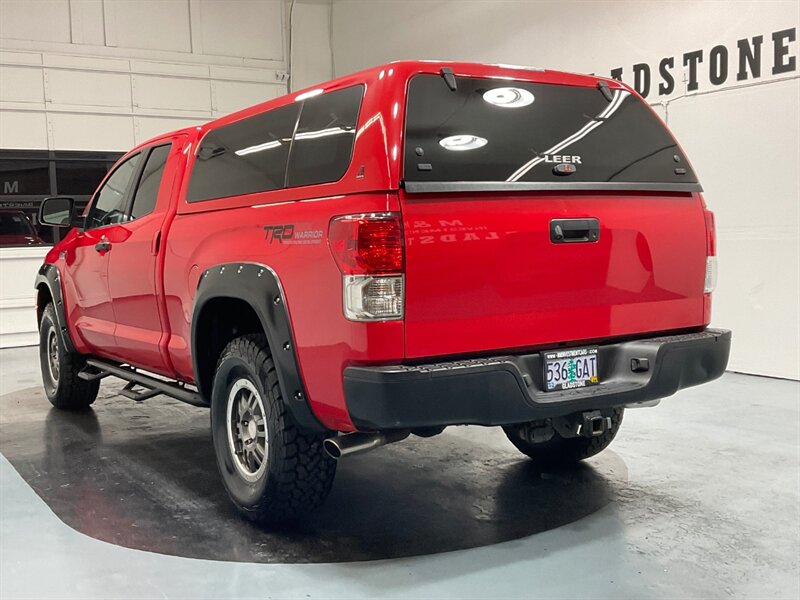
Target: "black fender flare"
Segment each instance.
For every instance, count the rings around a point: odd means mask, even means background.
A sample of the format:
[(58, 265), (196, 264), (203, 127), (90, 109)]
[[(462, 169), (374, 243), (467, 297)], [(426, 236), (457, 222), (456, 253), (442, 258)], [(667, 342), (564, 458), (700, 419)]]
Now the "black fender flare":
[[(46, 263), (41, 266), (36, 277), (34, 287), (37, 291), (43, 285), (47, 286), (55, 308), (57, 323), (65, 349), (70, 353), (75, 352), (75, 348), (68, 329), (62, 292), (60, 271), (57, 266), (53, 264)], [(37, 332), (41, 324), (37, 318)], [(38, 298), (36, 307), (41, 310), (45, 307), (38, 307)]]
[(279, 278), (273, 269), (264, 264), (247, 262), (236, 262), (215, 265), (205, 270), (200, 277), (194, 302), (191, 326), (191, 342), (192, 358), (195, 381), (201, 394), (210, 401), (210, 389), (203, 389), (197, 350), (197, 337), (198, 319), (205, 305), (213, 299), (226, 298), (242, 300), (254, 310), (266, 335), (272, 353), (282, 397), (288, 411), (299, 426), (308, 431), (322, 432), (327, 431), (316, 418), (308, 403), (306, 390), (300, 374), (299, 363), (295, 349), (295, 344), (284, 293)]

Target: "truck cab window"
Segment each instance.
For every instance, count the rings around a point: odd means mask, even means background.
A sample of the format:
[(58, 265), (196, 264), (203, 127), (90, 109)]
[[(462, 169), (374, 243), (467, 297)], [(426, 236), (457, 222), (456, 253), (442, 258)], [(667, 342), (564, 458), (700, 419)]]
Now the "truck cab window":
[(103, 185), (98, 192), (87, 219), (86, 228), (91, 229), (122, 222), (126, 220), (125, 213), (125, 202), (126, 192), (132, 177), (137, 168), (141, 155), (137, 154), (128, 159), (119, 166)]

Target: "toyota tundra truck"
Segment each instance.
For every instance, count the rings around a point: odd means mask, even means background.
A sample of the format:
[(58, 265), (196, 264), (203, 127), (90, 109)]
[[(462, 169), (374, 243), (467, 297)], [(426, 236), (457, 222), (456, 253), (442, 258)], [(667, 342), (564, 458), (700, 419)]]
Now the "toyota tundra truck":
[(262, 524), (298, 518), (319, 505), (332, 488), (338, 458), (415, 435), (428, 438), (453, 425), (501, 426), (513, 445), (543, 469), (578, 462), (607, 448), (619, 430), (625, 407), (652, 405), (681, 389), (719, 378), (728, 362), (731, 332), (708, 328), (716, 273), (714, 217), (704, 203), (698, 178), (682, 149), (653, 110), (627, 84), (611, 79), (515, 66), (402, 60), (274, 99), (202, 125), (155, 137), (122, 156), (80, 215), (70, 197), (50, 197), (41, 204), (40, 222), (70, 229), (47, 255), (36, 281), (42, 379), (48, 399), (57, 409), (86, 409), (97, 397), (100, 380), (111, 375), (127, 382), (119, 393), (139, 402), (160, 394), (210, 409), (211, 433), (221, 480), (241, 514)]

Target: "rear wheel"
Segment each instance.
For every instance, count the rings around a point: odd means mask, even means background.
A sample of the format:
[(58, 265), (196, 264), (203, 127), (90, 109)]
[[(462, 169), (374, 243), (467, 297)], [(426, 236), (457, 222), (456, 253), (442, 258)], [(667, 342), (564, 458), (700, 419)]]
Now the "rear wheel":
[(50, 302), (43, 311), (39, 329), (40, 341), (39, 345), (40, 357), (40, 365), (45, 393), (53, 406), (60, 409), (75, 410), (85, 409), (95, 401), (99, 390), (100, 380), (89, 381), (79, 378), (78, 373), (85, 367), (85, 357), (75, 352), (69, 352), (64, 345), (57, 323), (54, 305)]
[(517, 449), (531, 458), (538, 466), (545, 467), (569, 466), (597, 454), (609, 446), (615, 437), (622, 423), (624, 408), (614, 408), (611, 417), (611, 426), (600, 435), (593, 437), (562, 437), (556, 430), (552, 430), (552, 437), (544, 441), (536, 441), (534, 431), (543, 426), (546, 422), (534, 422), (502, 427), (511, 442)]
[(331, 491), (337, 463), (323, 451), (324, 435), (305, 432), (294, 423), (283, 402), (273, 361), (265, 337), (261, 335), (248, 335), (237, 338), (228, 344), (219, 360), (214, 379), (211, 402), (211, 427), (217, 462), (226, 490), (239, 511), (248, 519), (263, 523), (274, 523), (299, 517), (320, 505)]

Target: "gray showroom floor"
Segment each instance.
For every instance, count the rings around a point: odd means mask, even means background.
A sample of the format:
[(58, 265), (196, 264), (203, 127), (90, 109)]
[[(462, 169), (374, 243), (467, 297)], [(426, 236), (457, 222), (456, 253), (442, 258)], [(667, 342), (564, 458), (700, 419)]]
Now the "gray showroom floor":
[[(56, 440), (74, 426), (40, 405), (20, 406), (25, 398), (36, 398), (39, 379), (35, 348), (0, 350), (0, 598), (349, 598), (372, 597), (446, 598), (798, 598), (800, 592), (800, 383), (731, 374), (712, 384), (679, 393), (656, 408), (629, 410), (620, 434), (610, 449), (573, 473), (533, 474), (498, 429), (452, 428), (432, 440), (413, 439), (343, 463), (329, 510), (358, 506), (341, 518), (348, 526), (317, 518), (315, 533), (325, 544), (241, 528), (232, 520), (225, 542), (242, 551), (237, 558), (205, 541), (220, 561), (201, 556), (164, 520), (162, 540), (136, 538), (135, 531), (148, 525), (135, 514), (145, 506), (102, 490), (111, 485), (129, 486), (146, 472), (161, 475), (164, 465), (142, 454), (155, 452), (150, 415), (185, 414), (198, 428), (183, 440), (173, 429), (165, 440), (172, 450), (202, 444), (203, 413), (185, 413), (157, 398), (136, 406), (112, 399), (108, 388), (88, 426), (79, 423), (82, 444), (75, 448), (74, 439)], [(408, 539), (392, 529), (393, 507), (388, 514), (362, 512), (372, 498), (390, 498), (376, 488), (394, 486), (398, 480), (430, 485), (432, 499), (419, 492), (402, 498), (407, 519), (417, 504), (433, 515), (419, 513), (419, 519), (432, 519), (419, 557), (407, 553)], [(30, 447), (40, 444), (50, 453), (92, 453), (86, 439), (110, 447), (100, 458), (126, 457), (121, 464), (110, 464), (96, 491), (82, 474), (80, 496), (70, 495), (71, 463), (50, 455), (43, 464)], [(229, 510), (214, 504), (219, 488), (212, 475), (196, 490), (205, 496), (195, 504), (200, 523), (182, 530), (194, 536), (206, 525), (220, 527)], [(64, 503), (96, 501), (99, 496), (106, 502), (103, 525), (76, 520), (76, 507)], [(159, 502), (182, 501), (194, 488), (188, 478), (180, 478)], [(358, 522), (376, 514), (390, 524), (377, 533)], [(122, 428), (129, 433), (137, 428), (151, 441), (113, 435)], [(402, 548), (382, 547), (373, 540), (402, 540)], [(181, 519), (192, 520), (185, 506), (175, 506)], [(468, 510), (451, 510), (466, 497)], [(398, 460), (395, 472), (379, 472)], [(442, 525), (438, 510), (452, 521)], [(29, 442), (21, 433), (38, 432)], [(442, 476), (425, 468), (436, 464)], [(460, 531), (470, 540), (459, 545)], [(495, 481), (494, 469), (506, 475)], [(151, 487), (167, 485), (155, 478)], [(240, 530), (245, 542), (235, 543)]]

